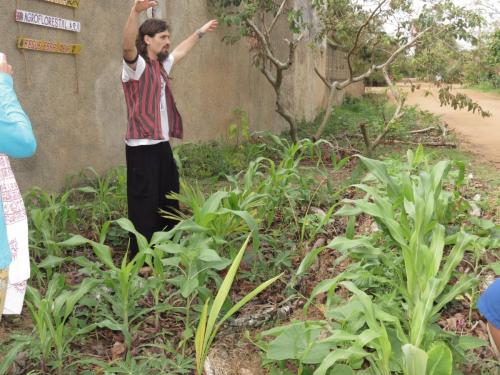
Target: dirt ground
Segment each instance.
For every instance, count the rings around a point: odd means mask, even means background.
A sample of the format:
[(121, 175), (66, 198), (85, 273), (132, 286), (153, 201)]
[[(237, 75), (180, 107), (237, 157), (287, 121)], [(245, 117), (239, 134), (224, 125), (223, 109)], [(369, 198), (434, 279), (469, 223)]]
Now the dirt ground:
[[(420, 89), (413, 92), (409, 89), (409, 85), (403, 86), (408, 93), (407, 104), (414, 105), (418, 105), (422, 110), (426, 110), (441, 116), (444, 122), (458, 133), (461, 139), (461, 143), (460, 147), (477, 155), (479, 159), (487, 161), (500, 168), (500, 96), (495, 94), (484, 93), (469, 89), (453, 88), (452, 93), (462, 92), (470, 97), (475, 101), (480, 104), (483, 109), (489, 111), (493, 116), (484, 119), (480, 115), (464, 110), (455, 110), (450, 106), (442, 107), (440, 104), (436, 87), (429, 84), (421, 84)], [(430, 91), (432, 95), (426, 96), (426, 91)]]

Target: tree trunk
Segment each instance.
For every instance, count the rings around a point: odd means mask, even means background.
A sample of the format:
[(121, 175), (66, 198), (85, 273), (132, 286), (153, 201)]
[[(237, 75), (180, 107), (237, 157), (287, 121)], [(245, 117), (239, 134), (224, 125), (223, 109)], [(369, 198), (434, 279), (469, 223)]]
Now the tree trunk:
[(298, 136), (296, 122), (293, 116), (286, 110), (284, 106), (281, 102), (281, 97), (277, 91), (278, 98), (277, 99), (276, 104), (277, 106), (276, 110), (279, 115), (289, 124), (289, 132), (293, 143), (297, 143), (298, 141)]
[(333, 107), (335, 99), (336, 99), (338, 94), (341, 92), (334, 87), (329, 89), (330, 90), (327, 103), (326, 111), (319, 128), (318, 129), (313, 137), (313, 140), (319, 140), (330, 118), (333, 111)]

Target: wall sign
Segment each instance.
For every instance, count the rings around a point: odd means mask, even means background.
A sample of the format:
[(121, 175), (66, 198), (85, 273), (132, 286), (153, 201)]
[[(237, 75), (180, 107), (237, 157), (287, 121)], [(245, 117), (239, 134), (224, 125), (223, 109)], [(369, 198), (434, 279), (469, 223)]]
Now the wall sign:
[(43, 0), (45, 1), (62, 5), (75, 8), (78, 8), (80, 0)]
[(20, 22), (27, 23), (41, 26), (53, 28), (66, 30), (76, 32), (80, 32), (81, 27), (79, 22), (51, 16), (41, 14), (23, 10), (16, 10), (15, 15), (15, 21)]
[(21, 49), (35, 50), (38, 51), (58, 53), (67, 54), (71, 54), (76, 55), (80, 53), (81, 49), (81, 44), (68, 44), (62, 43), (43, 40), (38, 40), (27, 38), (21, 37), (17, 37), (17, 47)]

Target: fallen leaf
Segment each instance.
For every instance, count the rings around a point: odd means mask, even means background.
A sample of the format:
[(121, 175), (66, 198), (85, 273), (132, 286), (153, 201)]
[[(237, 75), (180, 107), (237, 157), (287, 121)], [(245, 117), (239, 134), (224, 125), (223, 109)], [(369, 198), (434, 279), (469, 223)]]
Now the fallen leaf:
[(115, 342), (111, 350), (113, 360), (117, 359), (121, 357), (124, 352), (125, 354), (126, 349), (125, 345), (121, 342)]

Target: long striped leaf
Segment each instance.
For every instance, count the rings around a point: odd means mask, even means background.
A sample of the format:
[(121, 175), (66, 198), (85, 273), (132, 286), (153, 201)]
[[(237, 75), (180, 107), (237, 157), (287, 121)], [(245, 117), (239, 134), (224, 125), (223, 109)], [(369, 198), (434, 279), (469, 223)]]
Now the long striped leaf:
[(402, 349), (404, 356), (404, 364), (405, 362), (404, 373), (406, 375), (426, 375), (426, 371), (428, 358), (427, 353), (421, 349), (411, 344), (407, 344), (403, 345)]
[(204, 306), (201, 314), (199, 323), (196, 331), (195, 338), (196, 363), (197, 367), (197, 373), (200, 374), (202, 373), (203, 364), (204, 360), (204, 344), (206, 332), (206, 328), (208, 312), (209, 299), (207, 299)]
[(351, 347), (347, 349), (338, 349), (332, 352), (324, 359), (319, 367), (315, 371), (312, 375), (325, 375), (330, 368), (336, 363), (340, 361), (354, 360), (358, 360), (368, 355), (366, 351), (356, 347)]
[(241, 248), (228, 271), (226, 276), (222, 283), (211, 307), (208, 319), (207, 324), (206, 332), (208, 333), (205, 337), (204, 344), (205, 348), (207, 346), (210, 335), (215, 325), (216, 320), (219, 314), (225, 300), (228, 295), (241, 261), (248, 244), (250, 237), (250, 233)]

